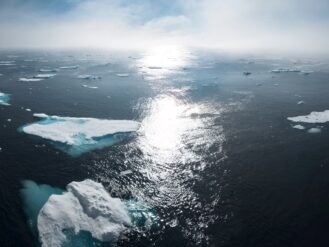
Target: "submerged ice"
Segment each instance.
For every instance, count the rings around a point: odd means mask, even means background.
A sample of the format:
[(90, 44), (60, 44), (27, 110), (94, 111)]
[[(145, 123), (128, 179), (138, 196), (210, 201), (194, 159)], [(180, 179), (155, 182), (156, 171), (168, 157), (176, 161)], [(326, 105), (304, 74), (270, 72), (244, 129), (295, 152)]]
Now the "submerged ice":
[(0, 92), (0, 105), (9, 105), (9, 102), (8, 104), (10, 97), (10, 96), (11, 95), (7, 94)]
[(25, 133), (47, 139), (53, 142), (55, 146), (72, 155), (78, 155), (84, 152), (109, 146), (121, 141), (125, 134), (128, 134), (135, 131), (139, 128), (139, 123), (131, 120), (111, 120), (91, 118), (62, 117), (58, 116), (49, 116), (45, 114), (34, 114), (34, 116), (41, 119), (40, 121), (22, 127), (20, 130)]
[(22, 194), (26, 213), (30, 219), (37, 223), (34, 227), (42, 246), (94, 246), (94, 241), (109, 242), (115, 242), (123, 232), (133, 227), (144, 226), (150, 226), (157, 218), (156, 214), (148, 207), (136, 201), (131, 200), (127, 201), (112, 197), (101, 184), (88, 179), (80, 182), (72, 182), (68, 184), (65, 191), (60, 191), (49, 186), (45, 185), (38, 185), (31, 181), (25, 182)]

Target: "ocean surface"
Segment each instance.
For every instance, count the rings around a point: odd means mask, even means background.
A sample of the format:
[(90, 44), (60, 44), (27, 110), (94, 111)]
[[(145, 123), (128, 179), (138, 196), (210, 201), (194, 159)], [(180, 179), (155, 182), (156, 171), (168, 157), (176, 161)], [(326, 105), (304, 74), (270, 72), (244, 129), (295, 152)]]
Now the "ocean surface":
[[(0, 51), (0, 58), (0, 100), (0, 149), (0, 246), (40, 246), (37, 217), (41, 209), (52, 194), (62, 195), (70, 182), (90, 179), (102, 185), (109, 194), (127, 206), (131, 217), (130, 201), (144, 205), (135, 210), (140, 215), (150, 215), (151, 221), (134, 218), (131, 226), (127, 226), (116, 240), (102, 241), (91, 236), (88, 231), (74, 237), (71, 229), (65, 229), (64, 233), (72, 237), (70, 246), (248, 246), (252, 247), (277, 246), (329, 246), (329, 126), (328, 122), (294, 123), (286, 118), (307, 115), (314, 111), (321, 112), (329, 109), (329, 62), (319, 59), (263, 58), (255, 56), (232, 56), (204, 51), (192, 51), (180, 48), (158, 48), (143, 52), (77, 51)], [(92, 118), (94, 122), (82, 129), (90, 132), (100, 130), (97, 120), (130, 120), (139, 125), (136, 129), (124, 130), (121, 123), (115, 133), (103, 134), (91, 139), (80, 131), (81, 118)], [(24, 132), (24, 128), (40, 122), (38, 115), (47, 116), (59, 116), (59, 119), (46, 117), (46, 129), (53, 130), (56, 124), (60, 125), (58, 132), (71, 139), (74, 144), (61, 143), (57, 140), (46, 138), (43, 131), (37, 135)], [(68, 137), (65, 128), (75, 120), (72, 134)]]

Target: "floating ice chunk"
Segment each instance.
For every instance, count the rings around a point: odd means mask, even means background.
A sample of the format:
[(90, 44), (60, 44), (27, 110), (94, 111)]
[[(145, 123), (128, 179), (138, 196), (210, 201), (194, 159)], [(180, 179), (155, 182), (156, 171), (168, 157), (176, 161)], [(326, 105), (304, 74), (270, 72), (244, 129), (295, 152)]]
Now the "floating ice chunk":
[(84, 85), (86, 84), (82, 85), (83, 87), (93, 89), (99, 89), (97, 88), (99, 87), (95, 86)]
[(117, 240), (122, 232), (128, 227), (132, 225), (127, 208), (120, 199), (111, 197), (102, 185), (88, 179), (81, 182), (73, 182), (67, 185), (67, 191), (60, 195), (52, 195), (41, 209), (37, 219), (38, 225), (39, 237), (40, 241), (44, 247), (51, 246), (61, 246), (70, 241), (70, 236), (64, 233), (70, 229), (76, 235), (83, 231), (91, 233), (92, 237), (104, 242), (112, 242)]
[(79, 79), (83, 79), (92, 80), (101, 79), (101, 76), (91, 75), (79, 75), (78, 77)]
[(119, 74), (115, 74), (119, 77), (128, 77), (129, 75), (130, 74), (122, 73), (117, 73)]
[(305, 104), (305, 102), (303, 101), (299, 101), (298, 100), (297, 105)]
[(75, 66), (63, 66), (59, 68), (61, 69), (77, 69), (80, 67), (77, 65), (73, 65)]
[(10, 97), (10, 96), (11, 95), (7, 94), (0, 92), (0, 105), (9, 105), (9, 102), (8, 104)]
[(49, 78), (56, 76), (56, 74), (37, 74), (37, 75), (33, 77), (35, 78), (40, 78), (44, 79)]
[(291, 72), (295, 72), (296, 73), (301, 72), (299, 69), (295, 68), (280, 68), (278, 69), (274, 69), (270, 72), (275, 73)]
[(91, 118), (60, 117), (58, 116), (49, 116), (45, 114), (34, 114), (35, 117), (41, 118), (40, 121), (22, 127), (19, 130), (27, 134), (35, 135), (53, 142), (55, 146), (71, 155), (75, 156), (94, 149), (98, 149), (115, 144), (122, 140), (127, 134), (138, 130), (139, 126), (138, 122), (130, 120), (110, 120)]
[(296, 129), (303, 130), (305, 129), (305, 127), (301, 125), (293, 125), (295, 126), (291, 126)]
[(45, 73), (50, 72), (56, 72), (59, 70), (57, 69), (40, 69), (39, 72), (47, 72)]
[(44, 79), (42, 78), (19, 78), (18, 80), (22, 82), (36, 82), (41, 81)]
[(308, 131), (308, 133), (313, 134), (321, 133), (321, 129), (319, 128), (310, 128)]
[(329, 110), (326, 110), (322, 112), (312, 112), (308, 115), (303, 116), (289, 117), (287, 119), (293, 122), (297, 122), (312, 123), (322, 123), (329, 122)]
[(0, 61), (0, 66), (12, 66), (16, 65), (15, 62), (16, 61)]
[(39, 233), (39, 239), (43, 247), (52, 246), (95, 246), (95, 242), (100, 241), (114, 243), (125, 230), (133, 229), (130, 227), (143, 227), (152, 225), (158, 218), (154, 210), (135, 200), (130, 200), (126, 201), (111, 197), (111, 196), (101, 184), (88, 179), (80, 182), (72, 182), (68, 184), (65, 191), (45, 185), (38, 185), (31, 181), (24, 181), (21, 195), (23, 200), (24, 210), (27, 215), (30, 225), (34, 233)]

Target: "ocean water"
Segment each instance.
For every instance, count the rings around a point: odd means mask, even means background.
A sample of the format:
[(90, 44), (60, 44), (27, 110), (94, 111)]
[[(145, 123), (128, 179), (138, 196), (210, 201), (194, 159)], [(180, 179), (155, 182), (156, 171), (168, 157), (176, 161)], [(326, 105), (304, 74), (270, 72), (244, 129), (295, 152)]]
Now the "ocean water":
[[(134, 224), (122, 233), (116, 242), (103, 242), (92, 238), (88, 232), (73, 233), (71, 229), (64, 229), (72, 238), (73, 246), (195, 246), (327, 246), (329, 242), (327, 235), (329, 227), (329, 134), (328, 123), (297, 123), (305, 128), (293, 128), (296, 124), (286, 118), (307, 115), (314, 111), (321, 112), (329, 109), (329, 64), (326, 60), (314, 59), (268, 58), (219, 54), (207, 51), (194, 51), (178, 48), (158, 48), (143, 52), (77, 51), (1, 51), (0, 61), (13, 60), (8, 67), (0, 64), (0, 92), (10, 95), (7, 105), (0, 105), (0, 246), (40, 246), (35, 218), (52, 194), (62, 194), (69, 182), (91, 179), (102, 184), (111, 196), (130, 203), (129, 212)], [(138, 130), (126, 136), (119, 132), (117, 140), (107, 135), (94, 139), (97, 149), (81, 145), (70, 148), (40, 137), (22, 133), (21, 127), (37, 122), (34, 113), (42, 113), (53, 116), (115, 120), (133, 120), (141, 124)], [(155, 216), (152, 225), (135, 218), (146, 211)], [(57, 75), (40, 77), (44, 73)]]

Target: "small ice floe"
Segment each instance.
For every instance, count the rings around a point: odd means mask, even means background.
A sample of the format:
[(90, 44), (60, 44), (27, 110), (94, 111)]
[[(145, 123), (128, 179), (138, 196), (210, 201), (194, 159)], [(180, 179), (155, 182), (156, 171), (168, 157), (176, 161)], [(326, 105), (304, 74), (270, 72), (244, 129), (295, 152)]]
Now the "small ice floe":
[(128, 169), (128, 170), (122, 171), (121, 170), (120, 175), (123, 176), (133, 173), (132, 170)]
[(245, 74), (243, 75), (247, 76), (251, 75), (251, 72), (246, 71), (242, 73)]
[(38, 74), (34, 76), (34, 78), (38, 78), (45, 79), (51, 78), (57, 75), (55, 74)]
[(0, 105), (9, 105), (9, 102), (8, 104), (10, 97), (10, 96), (11, 95), (7, 94), (0, 92)]
[(0, 66), (15, 66), (15, 64), (16, 66), (15, 61), (0, 61)]
[(99, 89), (97, 88), (99, 87), (95, 86), (84, 85), (86, 84), (82, 85), (83, 87), (91, 89)]
[(58, 72), (58, 69), (40, 69), (39, 72), (47, 73), (52, 72)]
[(101, 79), (101, 76), (91, 75), (79, 75), (78, 77), (79, 79), (94, 80)]
[(321, 129), (319, 128), (310, 128), (307, 132), (311, 134), (316, 134), (321, 133)]
[(27, 108), (25, 110), (29, 112), (31, 112), (31, 109)]
[(301, 105), (306, 103), (303, 101), (299, 101), (298, 100), (297, 105)]
[(119, 76), (117, 77), (127, 77), (130, 75), (126, 73), (119, 73), (115, 75)]
[(293, 125), (295, 126), (291, 126), (295, 129), (303, 130), (306, 128), (304, 126), (300, 125)]
[(19, 78), (18, 81), (23, 82), (36, 82), (44, 80), (44, 78)]
[(299, 69), (295, 68), (280, 68), (278, 69), (274, 69), (270, 71), (273, 73), (279, 73), (290, 72), (294, 72), (296, 73), (301, 72)]
[(72, 69), (77, 69), (80, 67), (77, 65), (73, 65), (75, 66), (61, 66), (60, 69), (62, 69), (66, 70), (67, 68), (67, 70)]
[(131, 133), (137, 131), (140, 125), (138, 122), (131, 120), (112, 120), (92, 118), (61, 117), (59, 116), (49, 116), (45, 114), (34, 114), (34, 117), (40, 118), (41, 120), (37, 122), (29, 124), (20, 128), (19, 131), (49, 140), (57, 148), (73, 156), (77, 156), (83, 153), (91, 150), (100, 149), (117, 143), (121, 141)]
[(82, 243), (89, 243), (88, 246), (98, 246), (100, 241), (113, 245), (117, 241), (123, 232), (131, 230), (138, 230), (137, 227), (148, 227), (159, 220), (155, 210), (136, 200), (124, 200), (112, 197), (102, 184), (88, 179), (78, 182), (72, 182), (67, 185), (65, 190), (58, 189), (47, 185), (41, 185), (37, 184), (32, 181), (24, 181), (21, 193), (24, 209), (33, 231), (38, 233), (39, 239), (43, 247), (57, 246), (87, 246)]
[(293, 122), (313, 123), (324, 123), (329, 122), (329, 110), (326, 110), (322, 112), (311, 112), (310, 114), (302, 116), (290, 117), (286, 118), (289, 120)]

